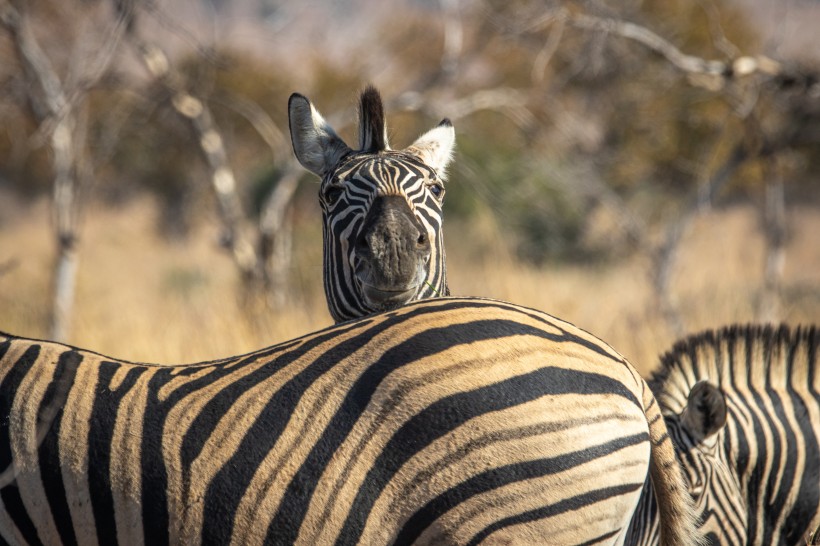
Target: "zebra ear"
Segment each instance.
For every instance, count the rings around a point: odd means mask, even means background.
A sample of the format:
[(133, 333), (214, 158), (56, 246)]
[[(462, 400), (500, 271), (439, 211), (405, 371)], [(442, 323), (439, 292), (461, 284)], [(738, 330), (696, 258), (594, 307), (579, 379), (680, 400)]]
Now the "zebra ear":
[(443, 180), (446, 169), (451, 160), (455, 142), (455, 132), (452, 124), (449, 119), (444, 119), (434, 128), (427, 132), (417, 139), (414, 143), (404, 150), (405, 152), (415, 156), (436, 171)]
[(336, 133), (313, 106), (307, 98), (299, 94), (293, 93), (290, 98), (288, 104), (289, 124), (292, 144), (296, 156), (300, 163), (307, 169), (321, 177), (336, 166), (338, 162), (350, 149)]
[(681, 412), (681, 423), (689, 432), (695, 440), (701, 441), (715, 434), (726, 424), (727, 410), (724, 394), (719, 388), (705, 381), (700, 381), (692, 388), (689, 394), (686, 408)]
[(369, 86), (361, 93), (359, 112), (359, 150), (366, 153), (375, 153), (389, 149), (385, 116), (381, 96), (373, 86)]

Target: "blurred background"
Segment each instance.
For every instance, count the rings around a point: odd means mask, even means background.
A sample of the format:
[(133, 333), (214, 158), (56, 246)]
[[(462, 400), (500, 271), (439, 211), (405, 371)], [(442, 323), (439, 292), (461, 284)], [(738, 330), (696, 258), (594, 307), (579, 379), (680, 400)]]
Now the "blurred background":
[(36, 2), (0, 0), (0, 330), (20, 335), (60, 340), (124, 359), (170, 363), (211, 359), (274, 344), (331, 324), (322, 291), (321, 218), (317, 200), (318, 180), (294, 163), (287, 128), (287, 98), (294, 90), (307, 95), (349, 144), (355, 141), (355, 99), (366, 83), (374, 83), (385, 98), (392, 144), (402, 148), (445, 116), (456, 126), (457, 151), (447, 184), (445, 234), (451, 293), (499, 298), (547, 311), (600, 336), (647, 373), (676, 338), (702, 329), (749, 321), (820, 322), (820, 45), (820, 3), (816, 0), (628, 0), (624, 1), (376, 0), (69, 0)]

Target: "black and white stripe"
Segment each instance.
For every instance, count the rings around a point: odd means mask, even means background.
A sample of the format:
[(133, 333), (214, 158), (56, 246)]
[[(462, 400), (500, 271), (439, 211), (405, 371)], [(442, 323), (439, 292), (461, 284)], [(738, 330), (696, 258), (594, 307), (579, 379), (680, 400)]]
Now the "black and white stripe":
[(426, 230), (432, 242), (431, 255), (424, 271), (424, 282), (411, 300), (431, 298), (449, 294), (446, 280), (445, 257), (442, 226), (442, 202), (432, 195), (428, 189), (431, 182), (437, 180), (435, 171), (411, 156), (397, 153), (379, 157), (355, 156), (342, 164), (334, 174), (344, 181), (345, 193), (332, 205), (322, 201), (323, 219), (324, 278), (325, 290), (331, 315), (338, 321), (364, 316), (379, 310), (368, 304), (362, 296), (351, 265), (356, 259), (354, 247), (350, 242), (360, 230), (375, 198), (386, 195), (404, 196), (412, 206), (413, 211)]
[[(792, 328), (781, 326), (734, 326), (689, 337), (679, 342), (662, 358), (662, 366), (651, 383), (661, 406), (700, 517), (702, 530), (712, 544), (787, 545), (807, 544), (809, 534), (820, 525), (820, 366), (818, 362), (820, 331), (815, 327)], [(653, 507), (646, 505), (639, 507), (636, 527), (648, 529), (653, 523)], [(646, 540), (640, 544), (658, 543), (651, 533), (643, 533)]]
[(240, 544), (476, 544), (484, 542), (518, 544), (621, 544), (649, 471), (657, 485), (669, 545), (689, 544), (695, 531), (690, 502), (654, 397), (634, 368), (606, 344), (571, 325), (539, 312), (491, 300), (442, 298), (412, 303), (399, 309), (349, 322), (256, 352), (212, 362), (174, 366), (129, 363), (65, 345), (0, 334), (0, 542), (10, 544)]
[[(442, 226), (445, 170), (450, 160), (454, 139), (453, 126), (446, 120), (402, 150), (390, 150), (381, 99), (376, 89), (368, 88), (361, 94), (359, 114), (359, 150), (352, 150), (341, 140), (305, 97), (294, 94), (289, 103), (290, 128), (295, 153), (301, 163), (321, 178), (320, 201), (323, 214), (324, 251), (324, 282), (329, 311), (337, 322), (396, 307), (410, 301), (448, 295)], [(408, 218), (401, 226), (391, 225), (389, 231), (390, 251), (369, 256), (361, 251), (368, 227), (382, 221), (389, 224), (395, 216)], [(374, 285), (383, 292), (374, 299), (363, 286), (368, 276), (361, 271), (369, 259), (375, 269), (385, 272)], [(401, 262), (411, 262), (402, 266), (410, 272), (403, 275), (394, 272)]]

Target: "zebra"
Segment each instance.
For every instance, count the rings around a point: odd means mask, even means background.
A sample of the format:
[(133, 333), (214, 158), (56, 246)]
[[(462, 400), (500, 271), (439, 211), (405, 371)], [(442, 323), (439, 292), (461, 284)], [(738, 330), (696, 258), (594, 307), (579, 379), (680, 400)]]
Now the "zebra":
[[(820, 525), (820, 370), (818, 363), (820, 332), (816, 326), (792, 328), (788, 326), (735, 325), (693, 335), (678, 342), (662, 357), (660, 370), (653, 375), (650, 384), (662, 409), (669, 433), (673, 440), (701, 521), (701, 530), (711, 544), (787, 545), (808, 544), (810, 533)], [(644, 538), (639, 544), (657, 543), (657, 535), (649, 531), (654, 516), (651, 497), (645, 496), (636, 516), (636, 524)]]
[(809, 536), (807, 540), (807, 546), (816, 546), (820, 545), (820, 526), (818, 526)]
[(320, 177), (319, 200), (323, 215), (324, 285), (329, 311), (336, 322), (362, 317), (378, 311), (388, 310), (415, 300), (448, 295), (442, 225), (446, 172), (454, 147), (455, 135), (452, 123), (446, 118), (403, 150), (392, 150), (389, 145), (382, 100), (377, 90), (370, 85), (360, 94), (358, 150), (353, 150), (341, 139), (307, 98), (295, 92), (288, 102), (289, 124), (293, 148), (298, 161), (307, 169)]
[(428, 299), (335, 326), (248, 354), (189, 365), (159, 365), (132, 363), (58, 343), (0, 334), (0, 542), (7, 544), (161, 545), (166, 544), (369, 544), (622, 544), (648, 475), (652, 475), (665, 545), (685, 545), (698, 539), (693, 508), (656, 400), (640, 374), (610, 346), (584, 331), (541, 312), (494, 300), (449, 297)]

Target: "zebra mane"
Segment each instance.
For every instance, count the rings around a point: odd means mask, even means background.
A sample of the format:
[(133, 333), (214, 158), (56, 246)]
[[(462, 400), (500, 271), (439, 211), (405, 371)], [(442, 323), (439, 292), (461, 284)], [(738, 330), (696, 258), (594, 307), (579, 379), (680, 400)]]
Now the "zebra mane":
[(818, 363), (818, 347), (820, 343), (820, 328), (814, 325), (792, 328), (785, 324), (775, 325), (734, 325), (693, 335), (676, 342), (672, 349), (661, 357), (661, 365), (648, 382), (664, 411), (680, 412), (686, 405), (689, 392), (698, 381), (705, 380), (720, 387), (726, 395), (748, 392), (748, 387), (793, 390), (793, 387), (820, 382)]
[(366, 153), (377, 153), (389, 149), (386, 124), (382, 99), (378, 91), (372, 86), (367, 86), (360, 96), (359, 117), (359, 151)]

